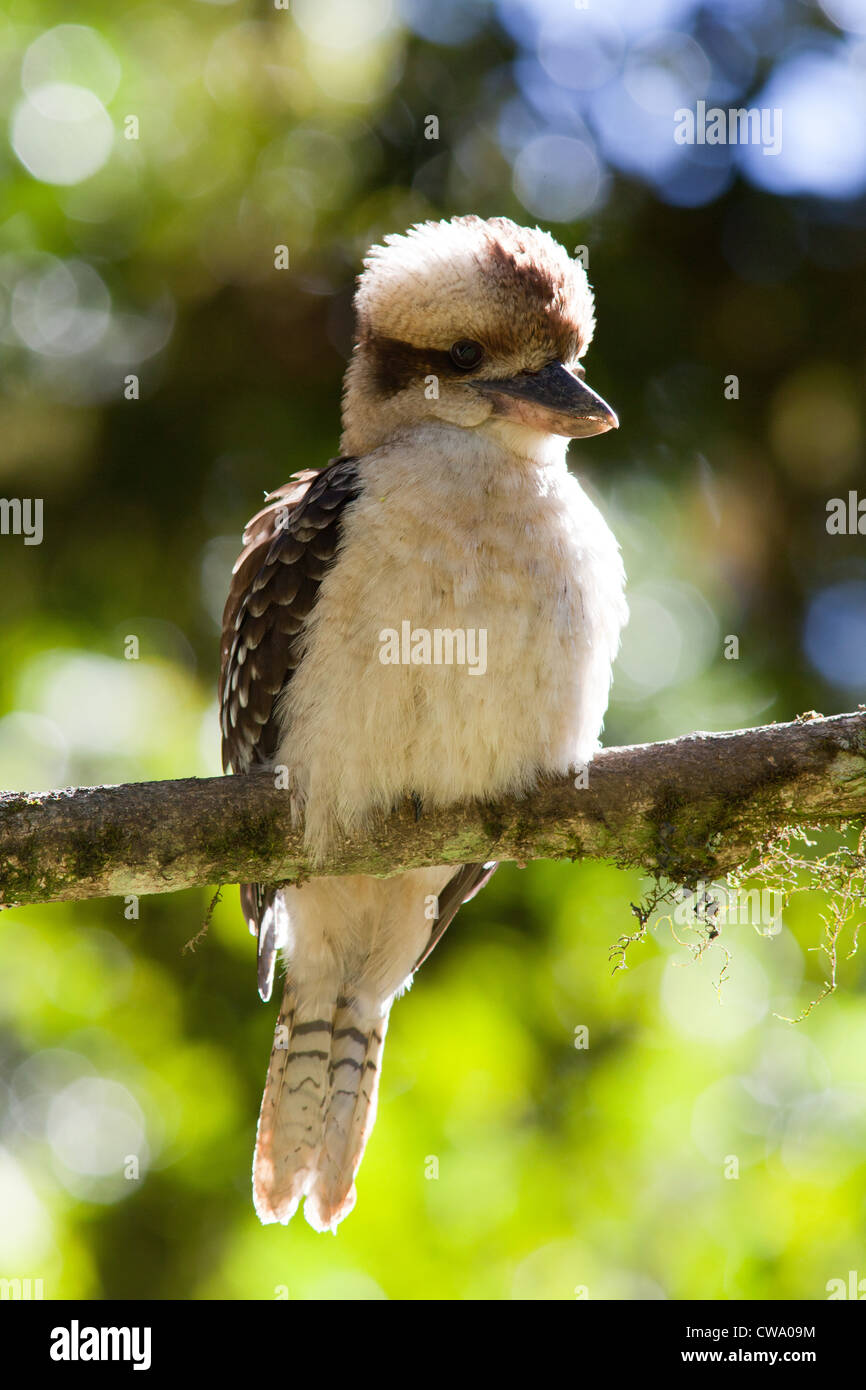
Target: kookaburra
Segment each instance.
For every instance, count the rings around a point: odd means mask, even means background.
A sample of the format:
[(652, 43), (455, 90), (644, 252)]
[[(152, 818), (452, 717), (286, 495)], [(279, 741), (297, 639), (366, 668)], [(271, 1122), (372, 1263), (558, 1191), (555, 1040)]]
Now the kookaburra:
[[(224, 613), (220, 691), (224, 766), (239, 774), (263, 765), (283, 778), (315, 863), (346, 835), (357, 837), (405, 796), (422, 808), (524, 793), (543, 776), (587, 765), (597, 746), (626, 609), (622, 563), (615, 537), (566, 466), (567, 441), (616, 428), (615, 413), (585, 383), (581, 362), (594, 330), (593, 298), (584, 269), (544, 231), (520, 228), (508, 219), (468, 216), (416, 226), (370, 249), (356, 291), (357, 339), (344, 383), (342, 454), (321, 470), (296, 473), (248, 524)], [(416, 869), (387, 879), (363, 876), (315, 877), (300, 886), (242, 885), (242, 908), (258, 943), (259, 992), (269, 999), (278, 950), (285, 961), (285, 988), (259, 1121), (253, 1176), (255, 1205), (262, 1222), (287, 1222), (305, 1197), (305, 1215), (315, 1230), (334, 1230), (355, 1204), (354, 1180), (374, 1120), (382, 1049), (391, 1006), (464, 903), (486, 883), (497, 866), (477, 863)], [(484, 662), (460, 658), (484, 648)]]

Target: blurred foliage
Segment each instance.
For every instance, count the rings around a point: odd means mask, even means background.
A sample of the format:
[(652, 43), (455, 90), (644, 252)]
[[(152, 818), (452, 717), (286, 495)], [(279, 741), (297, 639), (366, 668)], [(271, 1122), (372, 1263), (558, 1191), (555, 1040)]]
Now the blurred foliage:
[[(419, 219), (472, 211), (545, 224), (568, 247), (586, 246), (600, 314), (588, 378), (620, 413), (620, 432), (573, 449), (573, 464), (623, 542), (633, 616), (616, 674), (606, 741), (641, 741), (855, 707), (866, 686), (866, 564), (862, 534), (828, 535), (826, 503), (863, 485), (866, 13), (860, 0), (781, 5), (772, 0), (654, 0), (581, 10), (571, 3), (350, 0), (63, 6), (53, 0), (10, 0), (0, 24), (0, 94), (8, 129), (0, 148), (0, 494), (44, 499), (43, 544), (0, 535), (0, 786), (25, 788), (217, 773), (218, 618), (243, 524), (267, 490), (337, 452), (339, 384), (351, 341), (352, 281), (368, 244)], [(784, 1023), (821, 990), (821, 892), (794, 897), (778, 936), (730, 925), (696, 963), (679, 929), (660, 919), (613, 978), (607, 956), (648, 885), (605, 864), (506, 866), (460, 917), (392, 1017), (377, 1127), (360, 1175), (358, 1208), (331, 1242), (305, 1228), (261, 1229), (251, 1208), (249, 1168), (275, 1009), (256, 1005), (252, 944), (228, 889), (203, 944), (185, 954), (210, 901), (205, 890), (140, 901), (55, 905), (0, 915), (0, 1211), (0, 1275), (44, 1278), (47, 1297), (575, 1298), (824, 1298), (827, 1280), (865, 1271), (866, 1006), (859, 960), (839, 960), (839, 992), (795, 1029)], [(674, 146), (672, 110), (701, 100), (760, 106), (763, 96), (784, 112), (784, 151)], [(278, 245), (289, 247), (288, 272), (273, 265)]]

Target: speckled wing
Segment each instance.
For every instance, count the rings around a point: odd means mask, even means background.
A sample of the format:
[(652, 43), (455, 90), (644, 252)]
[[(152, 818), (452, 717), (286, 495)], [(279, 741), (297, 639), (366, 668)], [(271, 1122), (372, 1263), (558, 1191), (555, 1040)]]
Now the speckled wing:
[[(361, 492), (355, 459), (343, 456), (318, 472), (309, 470), (295, 474), (291, 481), (267, 497), (265, 507), (248, 523), (243, 536), (244, 547), (235, 566), (223, 617), (219, 690), (223, 769), (238, 773), (273, 763), (281, 738), (276, 704), (302, 659), (302, 641), (305, 624), (317, 600), (320, 583), (336, 559), (345, 509)], [(246, 884), (241, 886), (241, 904), (251, 931), (258, 937), (258, 981), (261, 998), (270, 999), (278, 941), (276, 885)]]

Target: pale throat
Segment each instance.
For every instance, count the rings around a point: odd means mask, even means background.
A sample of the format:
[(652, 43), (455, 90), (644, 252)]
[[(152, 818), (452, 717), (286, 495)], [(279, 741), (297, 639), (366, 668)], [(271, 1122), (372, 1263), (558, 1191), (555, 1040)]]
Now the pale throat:
[(515, 421), (495, 416), (491, 416), (476, 428), (474, 432), (491, 440), (508, 453), (542, 467), (566, 467), (568, 440), (564, 437), (537, 430)]

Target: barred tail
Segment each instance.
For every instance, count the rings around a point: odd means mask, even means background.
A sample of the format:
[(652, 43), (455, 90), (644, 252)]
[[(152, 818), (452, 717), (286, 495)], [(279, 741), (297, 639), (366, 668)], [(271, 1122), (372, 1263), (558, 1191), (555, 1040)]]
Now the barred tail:
[(307, 1007), (294, 1000), (291, 985), (287, 985), (276, 1031), (259, 1119), (253, 1170), (253, 1187), (256, 1210), (263, 1223), (290, 1221), (315, 1176), (330, 1088), (330, 1051), (336, 1002), (322, 1007), (317, 1000)]
[(295, 1000), (289, 983), (281, 1011), (260, 1114), (253, 1172), (254, 1201), (261, 1222), (288, 1222), (305, 1196), (305, 1216), (316, 1231), (332, 1230), (351, 1211), (356, 1199), (354, 1180), (375, 1118), (379, 1063), (388, 1017), (363, 1014), (353, 1000), (339, 999), (327, 1004)]
[(354, 1181), (376, 1118), (380, 1063), (388, 1021), (388, 1011), (374, 1017), (362, 1013), (354, 1002), (341, 1000), (334, 1027), (331, 1060), (331, 1091), (316, 1175), (305, 1206), (305, 1216), (316, 1231), (333, 1230), (351, 1212), (357, 1198)]

